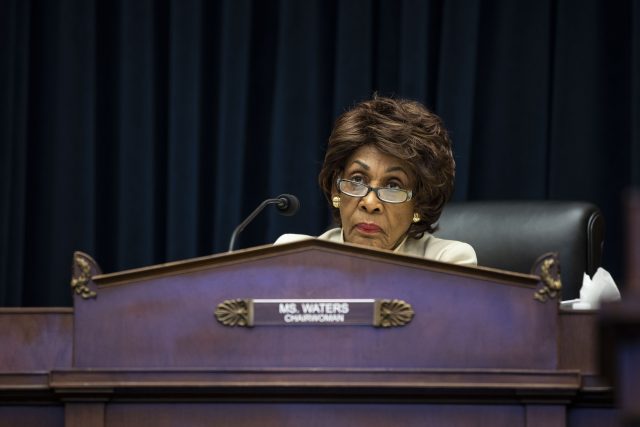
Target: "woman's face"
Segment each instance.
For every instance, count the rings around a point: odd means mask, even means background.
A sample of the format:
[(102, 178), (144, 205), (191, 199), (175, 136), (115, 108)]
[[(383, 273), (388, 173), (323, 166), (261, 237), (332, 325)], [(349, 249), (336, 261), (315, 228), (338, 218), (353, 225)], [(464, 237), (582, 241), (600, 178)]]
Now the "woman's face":
[[(407, 233), (412, 221), (414, 210), (414, 199), (396, 204), (382, 202), (372, 190), (366, 196), (359, 198), (340, 193), (336, 189), (332, 197), (338, 195), (342, 200), (339, 208), (345, 242), (392, 250), (400, 243)], [(382, 187), (399, 188), (407, 190), (414, 190), (416, 180), (405, 162), (397, 158), (381, 152), (373, 146), (363, 146), (354, 152), (347, 162), (341, 178), (361, 182), (372, 187)]]

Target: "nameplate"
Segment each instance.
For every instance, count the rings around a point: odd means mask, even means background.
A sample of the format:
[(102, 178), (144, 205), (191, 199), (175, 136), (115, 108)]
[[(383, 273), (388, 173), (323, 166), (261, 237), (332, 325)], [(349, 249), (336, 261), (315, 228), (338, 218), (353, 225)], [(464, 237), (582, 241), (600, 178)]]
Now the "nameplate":
[(218, 321), (225, 326), (253, 327), (258, 326), (344, 326), (365, 325), (377, 327), (394, 327), (403, 326), (411, 321), (414, 315), (412, 307), (404, 301), (396, 299), (246, 299), (235, 299), (222, 301), (215, 310), (215, 315)]

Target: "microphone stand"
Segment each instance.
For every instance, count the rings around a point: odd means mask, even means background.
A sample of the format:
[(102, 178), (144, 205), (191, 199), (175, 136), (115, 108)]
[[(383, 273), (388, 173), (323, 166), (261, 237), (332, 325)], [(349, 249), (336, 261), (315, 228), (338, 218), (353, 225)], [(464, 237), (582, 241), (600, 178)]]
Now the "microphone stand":
[(234, 248), (237, 237), (252, 220), (268, 205), (273, 204), (278, 204), (283, 203), (282, 197), (277, 197), (279, 198), (274, 198), (265, 200), (242, 222), (235, 228), (232, 234), (230, 241), (228, 252), (233, 252)]

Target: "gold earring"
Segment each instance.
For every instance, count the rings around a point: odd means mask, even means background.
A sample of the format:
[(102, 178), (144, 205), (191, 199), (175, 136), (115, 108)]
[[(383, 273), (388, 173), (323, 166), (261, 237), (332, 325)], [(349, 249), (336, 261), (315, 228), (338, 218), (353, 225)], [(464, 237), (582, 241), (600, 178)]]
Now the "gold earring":
[(332, 203), (333, 207), (337, 209), (338, 208), (340, 207), (341, 199), (339, 196), (336, 196), (332, 198)]
[(413, 223), (418, 223), (421, 219), (420, 214), (416, 212), (417, 213), (414, 213), (412, 220)]

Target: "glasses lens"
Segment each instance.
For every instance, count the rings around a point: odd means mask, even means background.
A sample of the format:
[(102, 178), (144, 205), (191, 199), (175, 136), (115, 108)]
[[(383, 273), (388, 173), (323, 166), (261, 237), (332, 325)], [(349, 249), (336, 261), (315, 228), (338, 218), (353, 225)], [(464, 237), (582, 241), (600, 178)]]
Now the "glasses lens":
[(359, 197), (363, 196), (367, 193), (368, 189), (365, 185), (356, 182), (345, 180), (339, 180), (339, 189), (346, 194), (353, 196)]
[(381, 200), (386, 202), (393, 203), (400, 203), (404, 202), (408, 200), (408, 195), (406, 191), (398, 189), (384, 188), (380, 188), (378, 191), (378, 195)]

